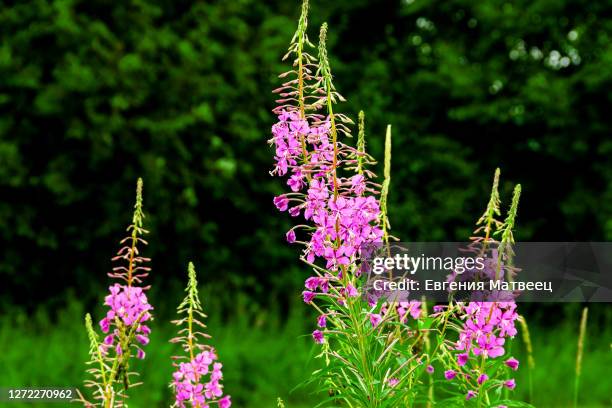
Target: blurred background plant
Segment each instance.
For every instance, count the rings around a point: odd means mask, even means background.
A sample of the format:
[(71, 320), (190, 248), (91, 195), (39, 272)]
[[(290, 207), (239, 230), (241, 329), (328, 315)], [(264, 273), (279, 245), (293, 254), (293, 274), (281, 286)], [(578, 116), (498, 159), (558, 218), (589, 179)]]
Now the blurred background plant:
[[(270, 198), (284, 189), (265, 172), (270, 169), (268, 139), (276, 73), (284, 70), (280, 58), (294, 30), (300, 3), (274, 0), (121, 2), (44, 0), (3, 4), (0, 10), (0, 336), (0, 385), (78, 385), (88, 348), (81, 322), (82, 310), (97, 308), (110, 266), (107, 256), (126, 221), (121, 210), (131, 201), (133, 179), (145, 178), (151, 236), (148, 254), (154, 259), (151, 297), (161, 299), (145, 365), (157, 367), (143, 381), (159, 385), (135, 395), (134, 406), (158, 406), (169, 401), (170, 347), (163, 343), (171, 334), (172, 301), (181, 293), (184, 264), (188, 258), (200, 266), (211, 330), (224, 361), (225, 385), (237, 406), (269, 407), (281, 396), (288, 407), (311, 406), (307, 389), (288, 392), (312, 370), (306, 367), (311, 341), (297, 336), (307, 332), (312, 316), (304, 316), (298, 293), (307, 274), (283, 239), (291, 220), (278, 216)], [(345, 110), (354, 114), (363, 107), (368, 118), (368, 150), (376, 157), (383, 157), (384, 125), (394, 124), (394, 190), (389, 203), (395, 234), (411, 240), (464, 240), (488, 190), (492, 169), (501, 166), (507, 179), (522, 183), (521, 226), (516, 240), (612, 240), (612, 178), (610, 124), (612, 46), (610, 40), (612, 3), (582, 0), (488, 1), (312, 1), (311, 26), (328, 21), (333, 28), (328, 42), (338, 88), (351, 90)], [(522, 309), (529, 319), (536, 364), (548, 369), (533, 371), (534, 397), (541, 407), (570, 405), (576, 344), (577, 335), (580, 305), (554, 306), (527, 305)], [(611, 404), (604, 362), (610, 360), (610, 306), (591, 305), (580, 382), (590, 388), (579, 400), (589, 407)], [(502, 182), (501, 193), (508, 195), (512, 186)], [(528, 391), (522, 387), (519, 369), (517, 393)]]

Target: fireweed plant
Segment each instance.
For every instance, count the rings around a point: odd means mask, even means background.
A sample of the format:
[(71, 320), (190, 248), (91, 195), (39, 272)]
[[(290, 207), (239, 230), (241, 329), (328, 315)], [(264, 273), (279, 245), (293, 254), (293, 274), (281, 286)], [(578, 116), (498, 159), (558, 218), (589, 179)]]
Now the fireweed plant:
[(146, 358), (143, 347), (148, 345), (150, 330), (146, 323), (152, 319), (152, 307), (149, 303), (145, 292), (149, 287), (143, 286), (143, 279), (148, 276), (150, 269), (146, 264), (151, 260), (142, 256), (138, 247), (148, 244), (142, 237), (149, 232), (142, 227), (144, 218), (142, 196), (142, 180), (138, 179), (136, 191), (136, 200), (131, 224), (127, 228), (128, 236), (119, 242), (121, 247), (112, 261), (117, 264), (107, 276), (119, 281), (109, 287), (109, 293), (105, 298), (104, 305), (108, 307), (107, 315), (98, 323), (104, 336), (102, 341), (93, 326), (91, 317), (88, 313), (85, 319), (86, 327), (90, 343), (89, 379), (85, 381), (85, 386), (92, 389), (93, 402), (88, 401), (80, 394), (80, 401), (86, 406), (92, 407), (97, 406), (108, 408), (127, 406), (126, 401), (128, 389), (141, 383), (131, 383), (131, 377), (138, 374), (130, 371), (130, 362), (134, 354), (140, 359)]
[[(149, 232), (143, 228), (142, 179), (137, 179), (136, 200), (131, 224), (127, 228), (129, 236), (120, 241), (121, 247), (113, 261), (118, 263), (107, 276), (120, 281), (110, 286), (104, 303), (108, 308), (106, 316), (98, 323), (104, 336), (102, 341), (94, 328), (90, 314), (85, 316), (85, 324), (90, 343), (90, 360), (86, 363), (91, 367), (87, 371), (91, 378), (85, 381), (85, 386), (92, 389), (93, 403), (77, 390), (79, 401), (87, 407), (102, 407), (106, 408), (127, 407), (127, 390), (141, 383), (130, 383), (130, 377), (138, 374), (130, 371), (130, 360), (134, 353), (138, 359), (145, 359), (143, 347), (149, 343), (150, 329), (145, 323), (153, 319), (151, 312), (152, 308), (145, 293), (150, 287), (141, 285), (151, 270), (146, 264), (151, 260), (140, 255), (138, 245), (148, 245), (143, 236)], [(187, 295), (176, 310), (182, 317), (172, 322), (179, 327), (178, 335), (169, 342), (181, 344), (185, 355), (173, 357), (175, 369), (171, 385), (175, 399), (172, 407), (208, 408), (215, 406), (222, 408), (232, 407), (230, 395), (223, 396), (222, 377), (222, 366), (213, 347), (201, 344), (200, 339), (210, 339), (209, 335), (203, 332), (206, 328), (202, 320), (206, 318), (199, 298), (195, 267), (189, 262), (188, 273)]]
[[(477, 406), (495, 407), (524, 406), (530, 405), (511, 400), (508, 393), (517, 386), (511, 372), (518, 370), (520, 362), (511, 355), (510, 341), (517, 333), (516, 323), (519, 318), (515, 301), (516, 294), (511, 292), (493, 291), (472, 294), (479, 301), (461, 302), (450, 302), (448, 306), (435, 306), (432, 317), (437, 328), (437, 346), (436, 351), (437, 357), (445, 368), (443, 375), (447, 383), (443, 388), (452, 396), (444, 402), (462, 406), (461, 400), (472, 401)], [(513, 233), (521, 190), (520, 184), (515, 187), (511, 204), (507, 216), (503, 222), (495, 218), (501, 214), (498, 188), (500, 172), (497, 168), (494, 178), (491, 196), (485, 212), (479, 220), (468, 250), (486, 258), (485, 267), (481, 270), (468, 271), (464, 276), (454, 273), (449, 276), (449, 280), (513, 280), (519, 270), (513, 266), (512, 260), (514, 253), (512, 247), (514, 243)], [(499, 240), (493, 239), (498, 236)]]
[(317, 380), (331, 400), (341, 401), (349, 407), (392, 407), (403, 406), (416, 399), (420, 383), (417, 379), (426, 367), (411, 350), (423, 347), (423, 336), (408, 323), (422, 314), (420, 301), (395, 304), (380, 304), (364, 302), (360, 294), (362, 283), (358, 261), (362, 245), (388, 241), (390, 228), (386, 212), (386, 200), (390, 179), (391, 128), (387, 128), (385, 167), (385, 179), (382, 185), (375, 183), (375, 175), (368, 167), (376, 163), (365, 151), (364, 113), (359, 114), (359, 130), (356, 148), (345, 143), (340, 138), (349, 138), (352, 122), (346, 115), (336, 112), (335, 104), (345, 100), (334, 87), (326, 49), (327, 24), (321, 26), (317, 59), (307, 51), (314, 48), (306, 35), (308, 4), (305, 0), (297, 29), (285, 58), (293, 57), (293, 68), (279, 76), (286, 80), (275, 92), (279, 94), (278, 105), (274, 110), (278, 121), (272, 128), (276, 164), (271, 174), (289, 177), (287, 184), (292, 191), (274, 198), (278, 210), (289, 212), (292, 217), (303, 217), (305, 222), (294, 227), (286, 233), (287, 242), (305, 245), (301, 259), (311, 267), (314, 274), (306, 280), (303, 300), (314, 307), (319, 314), (312, 337), (321, 347), (320, 357), (325, 361), (325, 367), (314, 373), (313, 380)]
[(173, 406), (183, 408), (187, 407), (202, 408), (207, 408), (211, 406), (217, 406), (221, 408), (228, 408), (232, 405), (230, 395), (223, 396), (222, 386), (219, 382), (222, 378), (222, 364), (218, 361), (217, 354), (214, 348), (200, 343), (199, 339), (210, 339), (210, 335), (205, 333), (206, 325), (201, 321), (206, 318), (199, 298), (195, 267), (191, 262), (188, 266), (188, 283), (186, 289), (187, 295), (178, 307), (177, 311), (181, 318), (172, 322), (179, 327), (178, 336), (169, 342), (181, 344), (184, 355), (174, 357), (176, 370), (173, 374), (173, 379), (171, 386), (174, 392), (175, 402)]
[[(504, 342), (515, 335), (516, 306), (512, 299), (489, 299), (485, 302), (460, 303), (451, 301), (445, 306), (434, 306), (433, 314), (428, 314), (425, 302), (389, 302), (365, 300), (362, 291), (364, 287), (359, 261), (362, 246), (374, 243), (388, 244), (391, 238), (386, 206), (390, 183), (391, 130), (388, 125), (385, 145), (384, 178), (382, 185), (376, 182), (376, 175), (368, 168), (376, 162), (366, 153), (364, 113), (359, 114), (357, 142), (355, 148), (344, 141), (351, 136), (352, 119), (336, 110), (336, 104), (345, 100), (334, 87), (326, 47), (327, 23), (321, 26), (317, 58), (310, 54), (315, 47), (307, 37), (308, 1), (304, 0), (296, 32), (283, 59), (292, 58), (292, 68), (279, 76), (285, 82), (273, 92), (279, 95), (274, 113), (278, 120), (272, 127), (270, 143), (275, 149), (273, 175), (287, 178), (288, 192), (274, 198), (273, 202), (278, 209), (303, 220), (286, 233), (286, 241), (304, 246), (301, 258), (311, 269), (314, 275), (306, 279), (303, 300), (317, 311), (316, 327), (311, 336), (319, 346), (324, 367), (314, 372), (312, 379), (327, 396), (321, 405), (330, 400), (352, 407), (395, 407), (434, 403), (434, 395), (445, 394), (444, 406), (510, 406), (518, 404), (507, 399), (507, 392), (515, 387), (514, 379), (508, 377), (509, 372), (518, 368), (518, 361), (509, 355)], [(488, 270), (511, 277), (516, 271), (512, 266), (513, 230), (521, 186), (516, 189), (511, 208), (504, 223), (494, 218), (500, 215), (497, 170), (490, 202), (476, 232), (485, 234), (472, 240), (472, 250), (486, 251), (491, 262)], [(437, 374), (435, 366), (445, 368)], [(434, 386), (443, 388), (434, 394)], [(501, 236), (499, 243), (492, 235)]]

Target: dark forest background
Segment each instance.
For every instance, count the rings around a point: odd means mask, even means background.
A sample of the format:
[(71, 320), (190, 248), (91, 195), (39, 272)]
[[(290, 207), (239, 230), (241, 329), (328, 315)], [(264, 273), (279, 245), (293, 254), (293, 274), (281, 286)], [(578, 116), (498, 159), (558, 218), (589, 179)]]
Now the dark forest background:
[[(273, 151), (268, 147), (277, 75), (289, 67), (280, 60), (295, 29), (299, 10), (298, 1), (124, 1), (35, 0), (0, 4), (0, 311), (31, 316), (43, 309), (51, 316), (75, 300), (89, 310), (102, 302), (112, 255), (130, 220), (136, 177), (143, 177), (145, 210), (150, 244), (144, 253), (153, 258), (152, 296), (173, 306), (179, 299), (187, 262), (194, 261), (210, 296), (230, 307), (219, 307), (225, 320), (245, 309), (280, 310), (285, 320), (307, 273), (283, 238), (292, 220), (275, 210), (271, 198), (285, 189), (282, 181), (270, 177)], [(612, 119), (612, 3), (608, 1), (564, 0), (473, 1), (383, 0), (311, 0), (310, 35), (315, 40), (322, 21), (330, 23), (329, 51), (337, 88), (349, 101), (338, 108), (355, 118), (359, 109), (365, 110), (369, 150), (380, 159), (385, 125), (393, 124), (393, 156), (390, 213), (394, 234), (408, 241), (465, 241), (486, 205), (494, 168), (502, 170), (502, 199), (507, 208), (514, 183), (523, 184), (516, 239), (543, 241), (603, 241), (612, 239)], [(534, 317), (546, 315), (531, 305)]]

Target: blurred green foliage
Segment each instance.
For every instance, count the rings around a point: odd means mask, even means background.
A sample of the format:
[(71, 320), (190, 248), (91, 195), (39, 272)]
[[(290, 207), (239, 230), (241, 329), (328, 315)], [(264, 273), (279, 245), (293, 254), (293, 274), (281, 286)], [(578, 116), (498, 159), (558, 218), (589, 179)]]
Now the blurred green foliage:
[[(279, 294), (300, 285), (303, 276), (294, 251), (282, 241), (290, 221), (273, 208), (270, 198), (283, 190), (282, 182), (269, 178), (272, 151), (266, 146), (274, 97), (269, 92), (280, 82), (275, 76), (288, 67), (279, 61), (295, 27), (299, 2), (242, 0), (230, 1), (140, 1), (118, 2), (63, 0), (5, 3), (0, 10), (0, 274), (3, 284), (0, 306), (16, 302), (31, 307), (45, 298), (52, 305), (62, 301), (65, 287), (75, 287), (81, 297), (91, 300), (102, 284), (123, 225), (127, 225), (136, 177), (145, 179), (145, 204), (151, 244), (146, 253), (154, 259), (153, 285), (172, 287), (174, 276), (181, 276), (187, 260), (194, 260), (211, 280), (262, 299), (289, 302)], [(610, 3), (581, 0), (455, 1), (408, 0), (369, 2), (364, 0), (312, 1), (311, 38), (323, 20), (330, 22), (330, 51), (338, 88), (350, 101), (341, 108), (350, 113), (365, 109), (370, 151), (380, 158), (385, 123), (394, 125), (393, 176), (390, 209), (395, 235), (412, 240), (464, 240), (484, 205), (493, 169), (501, 165), (505, 191), (518, 181), (524, 186), (517, 239), (558, 240), (599, 240), (612, 238), (612, 181), (610, 123), (612, 59)]]

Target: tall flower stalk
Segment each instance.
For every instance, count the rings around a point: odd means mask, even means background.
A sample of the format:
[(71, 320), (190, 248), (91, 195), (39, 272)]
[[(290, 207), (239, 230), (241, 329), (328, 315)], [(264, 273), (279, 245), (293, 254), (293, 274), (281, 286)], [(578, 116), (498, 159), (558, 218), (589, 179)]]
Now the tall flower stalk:
[(360, 114), (357, 148), (343, 142), (350, 133), (351, 119), (336, 110), (336, 104), (345, 100), (334, 86), (326, 48), (327, 24), (323, 24), (320, 31), (317, 60), (305, 52), (306, 47), (313, 47), (306, 37), (308, 3), (304, 2), (298, 28), (285, 57), (294, 56), (294, 68), (279, 77), (291, 79), (274, 91), (280, 94), (279, 105), (274, 111), (278, 119), (272, 130), (276, 165), (271, 174), (288, 177), (287, 184), (292, 191), (273, 198), (278, 210), (287, 211), (293, 217), (303, 217), (304, 221), (287, 231), (287, 242), (302, 244), (304, 248), (301, 259), (310, 266), (314, 275), (306, 279), (303, 300), (318, 312), (317, 327), (312, 334), (313, 340), (320, 345), (320, 356), (326, 365), (313, 376), (333, 400), (341, 400), (349, 407), (391, 407), (406, 401), (417, 388), (415, 379), (419, 363), (412, 353), (410, 343), (399, 346), (401, 340), (416, 338), (409, 326), (397, 327), (397, 319), (406, 324), (409, 316), (416, 318), (421, 314), (418, 302), (386, 305), (368, 303), (360, 296), (363, 283), (360, 275), (359, 260), (362, 246), (387, 240), (389, 226), (386, 213), (386, 198), (390, 177), (390, 151), (391, 133), (389, 127), (387, 141), (386, 175), (381, 202), (381, 185), (375, 182), (375, 175), (367, 168), (375, 162), (365, 151), (365, 115)]
[[(443, 323), (439, 338), (439, 347), (440, 357), (446, 367), (444, 376), (456, 396), (452, 398), (456, 403), (474, 400), (477, 406), (487, 406), (504, 407), (511, 402), (506, 394), (517, 386), (510, 373), (518, 369), (520, 362), (511, 355), (507, 342), (517, 334), (516, 322), (519, 318), (513, 294), (495, 291), (490, 293), (477, 293), (478, 300), (465, 303), (451, 302), (445, 310), (436, 315)], [(516, 186), (508, 214), (503, 222), (496, 218), (501, 215), (498, 187), (500, 172), (497, 168), (494, 178), (490, 199), (484, 214), (477, 222), (477, 228), (471, 240), (470, 250), (486, 258), (485, 267), (482, 271), (465, 273), (460, 278), (468, 280), (512, 280), (516, 272), (512, 265), (514, 240), (513, 235), (521, 189), (520, 185)], [(456, 340), (446, 329), (456, 333)], [(500, 236), (499, 242), (492, 237)], [(455, 274), (451, 279), (459, 278)]]
[(82, 394), (80, 399), (85, 406), (120, 407), (126, 405), (127, 391), (140, 383), (131, 383), (131, 377), (137, 374), (131, 371), (130, 364), (134, 355), (140, 359), (145, 359), (144, 346), (148, 345), (150, 329), (146, 322), (152, 320), (152, 307), (149, 303), (145, 292), (149, 287), (143, 285), (143, 281), (148, 275), (151, 269), (146, 265), (151, 260), (140, 254), (139, 247), (148, 244), (142, 237), (149, 232), (143, 226), (144, 218), (142, 192), (142, 179), (138, 179), (136, 191), (136, 200), (131, 224), (127, 227), (128, 236), (120, 241), (121, 247), (112, 261), (116, 263), (108, 276), (119, 281), (110, 287), (104, 303), (108, 308), (106, 315), (99, 323), (102, 332), (105, 336), (101, 342), (93, 327), (91, 316), (86, 314), (86, 327), (90, 343), (90, 360), (88, 364), (92, 367), (87, 370), (92, 378), (85, 382), (86, 387), (93, 388), (93, 402), (88, 402)]
[(183, 408), (187, 407), (200, 408), (207, 408), (213, 405), (223, 408), (228, 408), (232, 405), (230, 395), (223, 396), (223, 388), (220, 382), (222, 378), (222, 365), (218, 360), (216, 352), (212, 346), (200, 343), (203, 340), (211, 337), (203, 331), (207, 329), (202, 320), (207, 317), (204, 313), (199, 296), (197, 279), (194, 265), (190, 262), (188, 266), (188, 283), (185, 290), (187, 294), (177, 309), (180, 319), (173, 321), (179, 328), (178, 337), (173, 338), (170, 342), (181, 344), (184, 355), (174, 357), (176, 370), (173, 375), (171, 386), (174, 392), (175, 402), (173, 406)]

